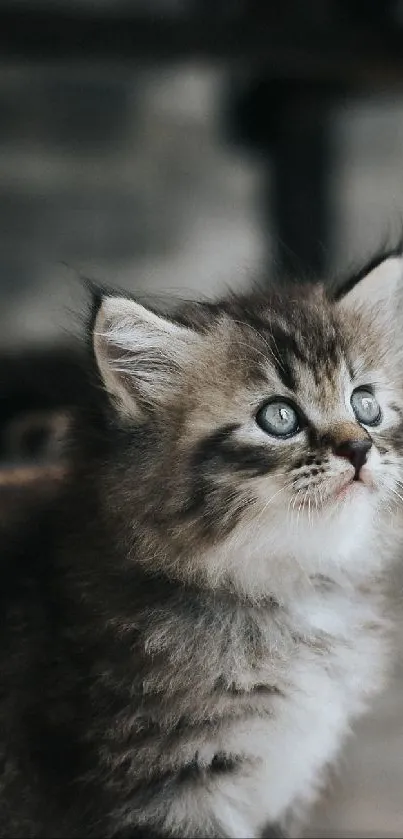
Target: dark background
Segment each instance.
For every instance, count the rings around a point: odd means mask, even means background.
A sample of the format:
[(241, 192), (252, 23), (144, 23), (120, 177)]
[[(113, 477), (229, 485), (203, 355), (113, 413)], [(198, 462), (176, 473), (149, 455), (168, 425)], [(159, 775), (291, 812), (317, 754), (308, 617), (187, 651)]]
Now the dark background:
[[(315, 274), (326, 278), (377, 250), (385, 241), (394, 244), (402, 231), (403, 185), (403, 3), (396, 0), (313, 0), (309, 2), (161, 0), (64, 0), (0, 0), (0, 421), (21, 400), (18, 410), (35, 397), (37, 361), (33, 349), (43, 348), (57, 362), (56, 347), (76, 331), (84, 301), (80, 274), (138, 292), (211, 296), (226, 287), (247, 286), (252, 276), (291, 275), (302, 282)], [(400, 836), (403, 825), (403, 721), (399, 674), (345, 757), (340, 775), (311, 827), (321, 835)], [(74, 391), (70, 370), (56, 365), (48, 398), (59, 402)], [(33, 360), (29, 370), (10, 366), (10, 351), (22, 350)], [(42, 383), (48, 374), (41, 355)]]
[(227, 285), (245, 285), (255, 271), (288, 272), (301, 279), (314, 273), (325, 276), (368, 254), (388, 237), (394, 241), (401, 228), (403, 164), (403, 2), (319, 0), (307, 3), (180, 0), (68, 0), (1, 0), (0, 11), (0, 345), (34, 339), (44, 341), (72, 323), (68, 308), (80, 308), (79, 272), (132, 289), (183, 294), (215, 293)]

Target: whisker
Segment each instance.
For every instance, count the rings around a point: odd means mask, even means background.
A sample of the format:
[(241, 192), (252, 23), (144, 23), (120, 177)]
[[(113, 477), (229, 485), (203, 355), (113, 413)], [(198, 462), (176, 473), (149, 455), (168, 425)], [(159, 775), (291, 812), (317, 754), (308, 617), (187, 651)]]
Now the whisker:
[(393, 493), (399, 500), (403, 502), (403, 496), (399, 494), (396, 490), (390, 487), (389, 486), (389, 491)]
[[(305, 493), (304, 496), (302, 500), (303, 501), (298, 504), (297, 515), (297, 527), (298, 529), (300, 514), (301, 510), (303, 506), (307, 491), (305, 489)], [(299, 492), (303, 492), (302, 488)]]
[(257, 515), (255, 518), (255, 523), (258, 519), (262, 518), (261, 517), (270, 505), (272, 502), (279, 494), (292, 485), (293, 481), (291, 480), (273, 494), (268, 500), (265, 504), (263, 508)]

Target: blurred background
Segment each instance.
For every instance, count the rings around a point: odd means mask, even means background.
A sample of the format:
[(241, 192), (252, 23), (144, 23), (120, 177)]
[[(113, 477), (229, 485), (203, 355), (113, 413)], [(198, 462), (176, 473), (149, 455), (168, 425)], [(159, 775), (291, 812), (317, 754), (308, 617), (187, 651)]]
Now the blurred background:
[[(73, 339), (84, 303), (81, 275), (137, 292), (191, 297), (215, 295), (227, 287), (247, 287), (253, 277), (269, 278), (289, 273), (302, 282), (311, 276), (332, 277), (386, 243), (395, 244), (402, 231), (403, 191), (403, 1), (394, 0), (307, 0), (302, 4), (288, 0), (142, 0), (0, 0), (0, 453), (3, 469), (58, 459), (69, 413), (85, 391), (86, 380), (80, 352)], [(313, 819), (309, 835), (398, 837), (403, 830), (403, 666), (398, 664), (392, 686), (350, 743), (326, 798)], [(11, 513), (0, 481), (0, 522)]]

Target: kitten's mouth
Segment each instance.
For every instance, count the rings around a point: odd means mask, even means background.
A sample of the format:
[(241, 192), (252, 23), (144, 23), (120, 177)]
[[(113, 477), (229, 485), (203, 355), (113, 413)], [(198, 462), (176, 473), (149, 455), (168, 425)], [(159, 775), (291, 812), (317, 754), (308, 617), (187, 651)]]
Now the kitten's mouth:
[(328, 503), (349, 500), (360, 495), (364, 492), (369, 493), (373, 493), (375, 490), (375, 484), (369, 472), (368, 473), (350, 477), (342, 482), (344, 483), (339, 483), (337, 487), (330, 491), (325, 500)]
[(345, 479), (341, 485), (335, 490), (335, 497), (339, 499), (345, 497), (352, 491), (365, 489), (368, 491), (375, 491), (375, 484), (373, 476), (370, 470), (364, 466), (359, 473)]
[(312, 492), (307, 493), (300, 503), (296, 505), (297, 508), (311, 510), (327, 506), (331, 504), (351, 498), (365, 491), (369, 492), (374, 491), (375, 487), (374, 483), (369, 474), (361, 475), (357, 478), (355, 475), (344, 476), (341, 480), (339, 477), (336, 481), (331, 479), (320, 486), (315, 487)]
[(364, 488), (365, 484), (358, 478), (352, 477), (346, 481), (330, 496), (338, 500), (342, 499), (349, 495), (351, 491), (355, 489), (357, 484)]

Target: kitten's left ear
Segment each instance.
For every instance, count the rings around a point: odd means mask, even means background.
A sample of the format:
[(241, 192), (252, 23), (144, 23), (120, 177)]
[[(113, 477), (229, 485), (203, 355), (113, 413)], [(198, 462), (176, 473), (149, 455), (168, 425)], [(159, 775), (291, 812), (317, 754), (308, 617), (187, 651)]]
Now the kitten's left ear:
[(374, 312), (395, 314), (397, 309), (403, 304), (403, 255), (395, 254), (387, 257), (376, 263), (369, 266), (367, 270), (362, 271), (337, 290), (333, 298), (344, 309), (358, 310), (369, 309)]

